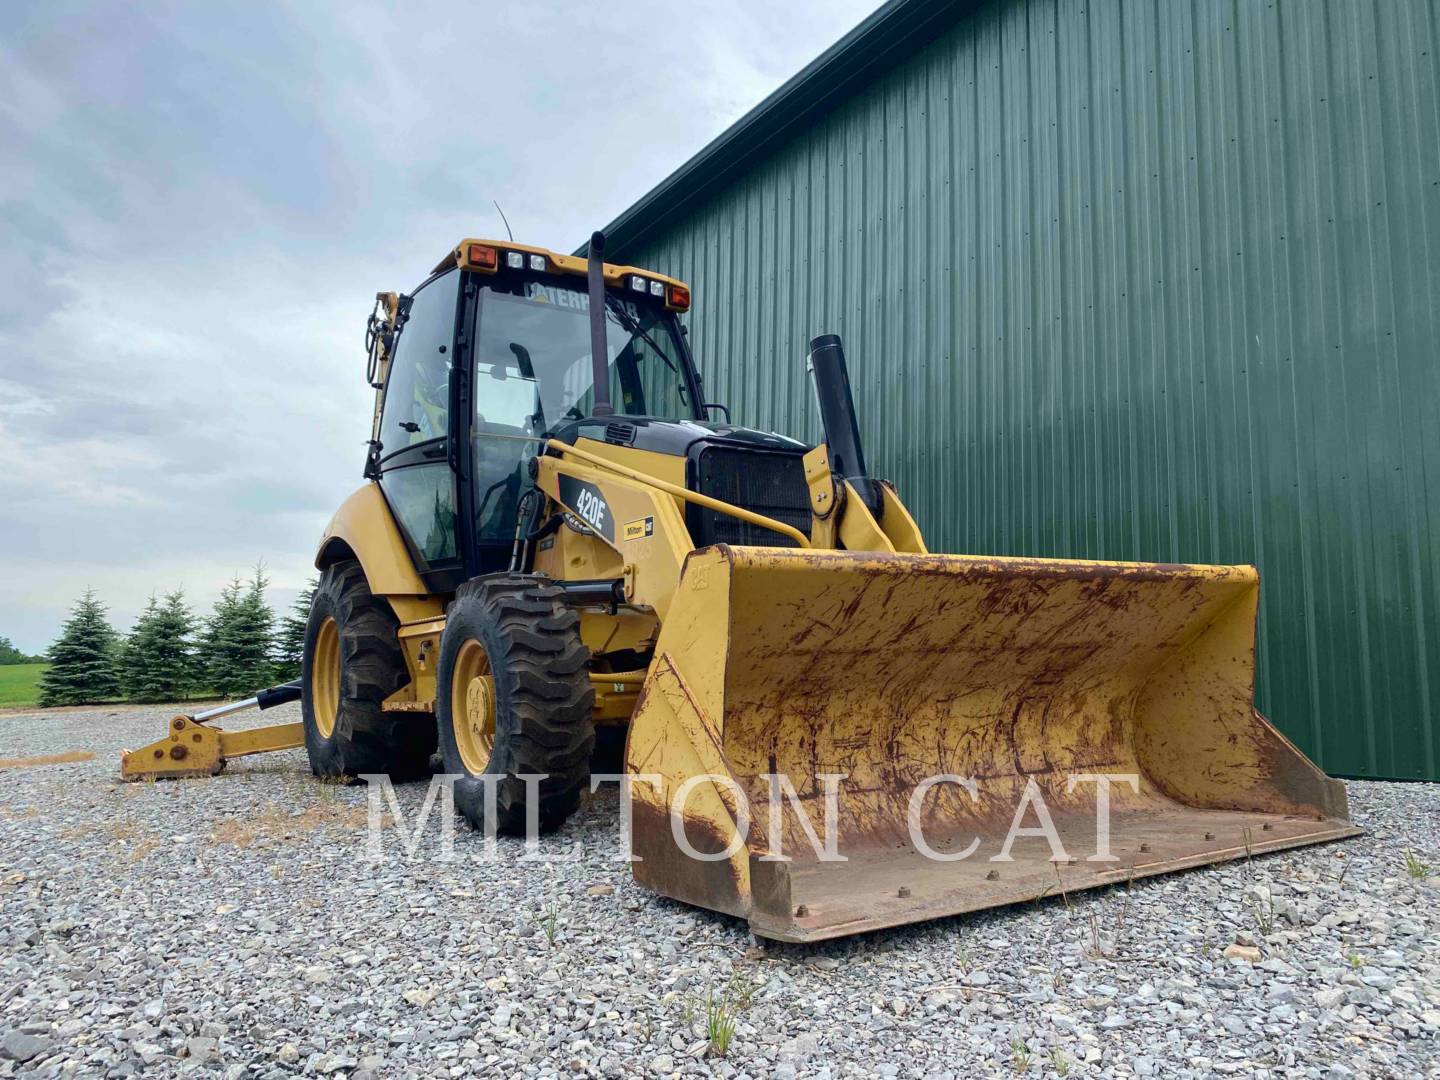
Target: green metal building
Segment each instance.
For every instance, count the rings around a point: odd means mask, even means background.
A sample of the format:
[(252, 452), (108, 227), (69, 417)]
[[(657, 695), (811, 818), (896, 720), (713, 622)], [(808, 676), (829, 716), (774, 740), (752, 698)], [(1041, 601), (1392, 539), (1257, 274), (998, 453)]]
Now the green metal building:
[(610, 225), (608, 257), (657, 268), (693, 283), (692, 343), (712, 400), (729, 403), (737, 422), (818, 439), (803, 357), (813, 334), (844, 336), (872, 469), (896, 481), (936, 551), (1258, 565), (1262, 574), (1259, 705), (1329, 772), (1353, 776), (1440, 779), (1440, 41), (1434, 0), (1019, 0), (978, 4), (895, 0), (878, 11)]

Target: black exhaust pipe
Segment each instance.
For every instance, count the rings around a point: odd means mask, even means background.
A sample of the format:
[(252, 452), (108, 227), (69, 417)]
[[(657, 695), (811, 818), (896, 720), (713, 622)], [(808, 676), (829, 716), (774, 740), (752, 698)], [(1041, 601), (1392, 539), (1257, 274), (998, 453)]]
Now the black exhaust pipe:
[(874, 481), (870, 479), (863, 452), (842, 343), (839, 335), (827, 334), (811, 340), (808, 365), (819, 407), (832, 474), (850, 482), (873, 514), (879, 515), (883, 505)]
[(606, 238), (602, 232), (594, 231), (587, 250), (587, 276), (593, 376), (593, 401), (591, 416), (608, 417), (615, 413), (609, 396), (608, 356), (606, 324), (605, 289), (603, 271), (603, 258)]

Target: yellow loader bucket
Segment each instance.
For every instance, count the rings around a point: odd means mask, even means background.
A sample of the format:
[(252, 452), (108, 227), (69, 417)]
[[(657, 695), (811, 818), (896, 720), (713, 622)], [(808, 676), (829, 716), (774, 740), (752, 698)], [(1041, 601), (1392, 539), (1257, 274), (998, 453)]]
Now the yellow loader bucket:
[(627, 742), (635, 877), (642, 885), (682, 901), (748, 918), (754, 933), (779, 940), (815, 940), (958, 913), (1356, 834), (1341, 782), (1328, 778), (1253, 708), (1253, 654), (1259, 578), (1253, 568), (818, 551), (716, 546), (690, 555), (663, 627)]

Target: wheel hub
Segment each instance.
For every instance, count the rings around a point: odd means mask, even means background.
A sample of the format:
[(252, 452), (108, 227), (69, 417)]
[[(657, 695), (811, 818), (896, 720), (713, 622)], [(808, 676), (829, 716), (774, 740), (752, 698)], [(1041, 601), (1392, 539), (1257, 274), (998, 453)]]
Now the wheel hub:
[(494, 748), (497, 704), (495, 681), (486, 652), (480, 643), (472, 639), (464, 644), (457, 656), (451, 683), (451, 724), (458, 752), (465, 769), (473, 775), (484, 773)]
[(334, 736), (340, 698), (340, 647), (338, 625), (333, 617), (327, 617), (322, 624), (316, 638), (311, 673), (312, 707), (317, 730), (322, 738), (328, 739)]
[(495, 688), (493, 675), (481, 675), (471, 679), (467, 689), (465, 707), (469, 726), (476, 739), (488, 749), (493, 741), (495, 722)]

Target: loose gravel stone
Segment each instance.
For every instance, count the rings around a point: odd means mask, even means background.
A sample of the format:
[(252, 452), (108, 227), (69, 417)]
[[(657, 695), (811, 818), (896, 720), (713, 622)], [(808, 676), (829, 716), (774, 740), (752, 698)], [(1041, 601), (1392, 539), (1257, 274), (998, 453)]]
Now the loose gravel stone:
[[(220, 778), (120, 785), (115, 751), (155, 740), (177, 708), (103, 708), (0, 715), (0, 757), (94, 750), (96, 760), (0, 771), (0, 1076), (457, 1078), (466, 1076), (989, 1077), (1440, 1077), (1440, 877), (1412, 877), (1404, 855), (1440, 867), (1440, 785), (1350, 783), (1351, 809), (1367, 835), (1344, 842), (807, 947), (757, 944), (741, 921), (658, 898), (636, 887), (617, 853), (618, 802), (603, 790), (527, 863), (524, 842), (501, 840), (491, 860), (481, 836), (457, 828), (448, 861), (434, 812), (422, 835), (411, 835), (427, 793), (425, 784), (395, 788), (401, 822), (382, 831), (380, 862), (367, 859), (369, 789), (315, 783), (299, 751), (240, 759)], [(714, 1054), (706, 1032), (707, 1002), (736, 1025), (725, 1057)], [(299, 719), (292, 705), (229, 727)]]
[(0, 1055), (11, 1061), (23, 1063), (40, 1056), (51, 1048), (51, 1040), (23, 1031), (9, 1031), (0, 1042)]

